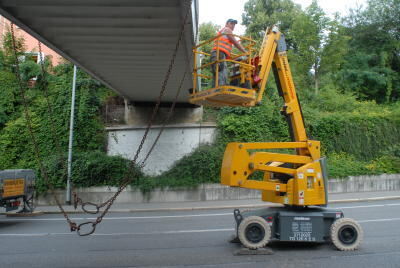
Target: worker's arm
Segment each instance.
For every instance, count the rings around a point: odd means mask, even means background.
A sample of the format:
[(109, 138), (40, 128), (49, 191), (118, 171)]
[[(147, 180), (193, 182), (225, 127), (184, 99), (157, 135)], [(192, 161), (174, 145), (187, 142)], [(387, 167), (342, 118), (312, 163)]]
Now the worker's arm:
[(241, 52), (246, 53), (247, 53), (246, 49), (240, 44), (232, 34), (233, 34), (232, 30), (228, 29), (230, 28), (225, 28), (225, 31), (224, 29), (223, 34), (228, 34), (226, 35), (230, 41), (234, 44), (236, 48), (238, 48)]

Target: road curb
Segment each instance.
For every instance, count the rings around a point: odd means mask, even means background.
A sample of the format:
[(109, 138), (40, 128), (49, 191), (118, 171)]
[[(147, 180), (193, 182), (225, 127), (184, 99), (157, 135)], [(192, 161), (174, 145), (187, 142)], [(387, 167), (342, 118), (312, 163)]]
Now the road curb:
[[(108, 212), (115, 213), (126, 213), (145, 212), (149, 212), (172, 211), (184, 211), (207, 210), (227, 209), (246, 208), (257, 208), (264, 207), (268, 204), (271, 207), (276, 206), (280, 206), (272, 203), (265, 203), (266, 204), (258, 204), (236, 205), (213, 206), (193, 207), (187, 207), (181, 208), (183, 207), (165, 208), (154, 208), (132, 209), (113, 209)], [(331, 204), (342, 203), (361, 202), (365, 202), (387, 200), (396, 200), (400, 199), (400, 196), (386, 196), (384, 197), (358, 198), (351, 199), (333, 200), (329, 202)], [(46, 214), (61, 214), (61, 211), (42, 211), (38, 210), (37, 212), (40, 212)], [(80, 214), (84, 213), (83, 211), (69, 210), (65, 211), (69, 214)], [(0, 213), (0, 215), (7, 215), (11, 213)]]

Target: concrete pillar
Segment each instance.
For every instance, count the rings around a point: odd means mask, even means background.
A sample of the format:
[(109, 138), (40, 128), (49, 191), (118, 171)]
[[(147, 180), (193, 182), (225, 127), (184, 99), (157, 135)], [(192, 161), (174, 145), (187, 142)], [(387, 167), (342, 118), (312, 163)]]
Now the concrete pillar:
[[(215, 123), (202, 123), (203, 107), (192, 107), (186, 104), (181, 105), (177, 105), (156, 146), (148, 160), (146, 165), (143, 171), (149, 175), (158, 175), (172, 167), (175, 162), (196, 149), (200, 145), (214, 142), (216, 134), (216, 127)], [(107, 147), (109, 155), (119, 155), (129, 159), (133, 158), (140, 143), (154, 108), (154, 104), (144, 104), (136, 105), (124, 99), (124, 120), (125, 124), (111, 125), (106, 129), (108, 134), (108, 145)], [(167, 116), (170, 108), (170, 104), (162, 104), (157, 114), (142, 150), (139, 156), (139, 161), (143, 159), (151, 147), (159, 132), (163, 123)]]
[(126, 125), (129, 120), (129, 113), (130, 115), (129, 107), (130, 109), (129, 105), (129, 101), (125, 98), (124, 99), (124, 121)]

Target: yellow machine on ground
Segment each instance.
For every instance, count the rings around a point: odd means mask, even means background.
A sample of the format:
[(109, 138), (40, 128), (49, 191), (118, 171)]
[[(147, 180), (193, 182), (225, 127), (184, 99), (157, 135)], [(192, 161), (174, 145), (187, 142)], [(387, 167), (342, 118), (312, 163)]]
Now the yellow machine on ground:
[[(4, 207), (7, 212), (15, 210), (22, 208), (19, 212), (33, 212), (34, 208), (33, 198), (35, 189), (35, 181), (36, 177), (34, 171), (29, 169), (10, 169), (6, 170), (0, 170), (0, 207)], [(21, 204), (23, 207), (21, 208)]]
[[(281, 204), (284, 206), (244, 212), (234, 211), (237, 228), (237, 238), (246, 248), (255, 249), (263, 247), (273, 240), (281, 241), (324, 242), (330, 240), (340, 250), (354, 250), (360, 245), (363, 233), (359, 224), (352, 219), (344, 218), (342, 211), (323, 208), (328, 204), (327, 191), (327, 177), (325, 159), (320, 156), (320, 142), (308, 139), (305, 128), (300, 104), (297, 96), (288, 61), (285, 37), (276, 27), (267, 30), (258, 54), (254, 49), (256, 42), (248, 38), (237, 36), (245, 46), (247, 54), (233, 55), (231, 59), (221, 59), (203, 64), (199, 63), (199, 55), (206, 59), (211, 55), (201, 50), (208, 44), (215, 41), (219, 36), (204, 42), (194, 48), (193, 90), (189, 101), (193, 104), (216, 107), (233, 106), (251, 107), (259, 104), (263, 97), (269, 74), (272, 68), (279, 93), (285, 102), (281, 111), (288, 121), (292, 142), (229, 143), (224, 154), (221, 173), (221, 183), (230, 186), (261, 190), (263, 201)], [(200, 71), (216, 63), (215, 84), (209, 89), (201, 90), (198, 84), (198, 78), (212, 79)], [(219, 63), (226, 61), (232, 70), (229, 85), (219, 85), (218, 81)], [(257, 172), (263, 172), (263, 180), (254, 180), (251, 175)], [(286, 153), (279, 153), (279, 151), (284, 149)], [(288, 150), (295, 153), (288, 154)]]

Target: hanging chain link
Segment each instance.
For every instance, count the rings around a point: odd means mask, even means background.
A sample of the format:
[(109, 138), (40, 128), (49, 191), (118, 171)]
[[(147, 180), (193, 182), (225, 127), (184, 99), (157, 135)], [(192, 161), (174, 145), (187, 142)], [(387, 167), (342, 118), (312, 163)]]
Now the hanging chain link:
[(34, 149), (35, 156), (41, 172), (47, 184), (49, 185), (50, 191), (56, 203), (70, 227), (70, 231), (77, 231), (77, 224), (71, 220), (61, 204), (61, 203), (55, 193), (55, 190), (53, 185), (49, 179), (47, 171), (43, 164), (41, 157), (39, 148), (34, 131), (32, 124), (31, 116), (29, 110), (28, 99), (27, 101), (25, 86), (22, 80), (19, 67), (19, 60), (17, 51), (16, 44), (14, 29), (14, 25), (15, 24), (11, 23), (11, 31), (12, 43), (15, 65), (15, 72), (20, 90), (20, 94), (24, 108), (24, 114), (28, 130)]
[[(134, 172), (136, 163), (158, 111), (161, 103), (162, 97), (164, 96), (167, 84), (171, 74), (175, 61), (184, 33), (187, 22), (191, 9), (191, 5), (192, 1), (190, 0), (188, 3), (185, 15), (179, 34), (171, 60), (162, 85), (161, 89), (151, 116), (149, 120), (144, 134), (138, 148), (126, 174), (125, 178), (114, 195), (109, 199), (101, 204), (97, 204), (90, 202), (83, 202), (74, 191), (73, 193), (74, 199), (74, 207), (76, 208), (80, 204), (83, 211), (90, 214), (95, 214), (99, 213), (101, 208), (105, 207), (101, 214), (97, 217), (95, 221), (90, 221), (82, 223), (77, 226), (77, 233), (81, 236), (86, 236), (95, 232), (96, 226), (100, 223), (111, 207), (118, 196), (132, 181), (138, 177)], [(148, 158), (153, 150), (161, 135), (167, 122), (172, 114), (180, 92), (183, 86), (183, 85), (187, 71), (185, 71), (174, 100), (169, 110), (168, 115), (161, 128), (158, 135), (144, 159), (139, 166), (139, 168), (143, 168)], [(85, 233), (81, 232), (81, 228), (86, 225), (91, 225), (89, 231)], [(89, 210), (86, 206), (91, 206), (95, 210)]]
[[(148, 152), (143, 160), (139, 166), (139, 170), (144, 167), (147, 160), (151, 154), (164, 130), (166, 125), (169, 121), (174, 111), (178, 98), (183, 87), (183, 84), (187, 74), (187, 71), (185, 71), (177, 91), (174, 99), (170, 107), (166, 118), (165, 118), (157, 136)], [(111, 199), (108, 200), (100, 204), (96, 204), (91, 202), (83, 202), (81, 198), (74, 191), (73, 196), (74, 203), (74, 207), (76, 210), (79, 204), (80, 204), (83, 211), (89, 214), (95, 214), (99, 213), (100, 209), (109, 203)], [(134, 178), (130, 178), (128, 184), (131, 183)]]

